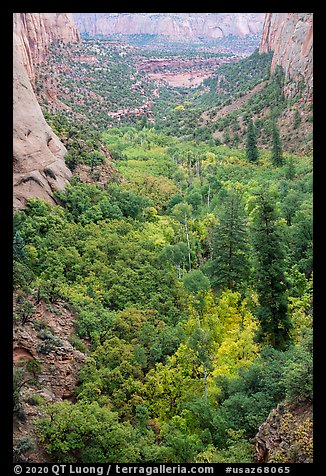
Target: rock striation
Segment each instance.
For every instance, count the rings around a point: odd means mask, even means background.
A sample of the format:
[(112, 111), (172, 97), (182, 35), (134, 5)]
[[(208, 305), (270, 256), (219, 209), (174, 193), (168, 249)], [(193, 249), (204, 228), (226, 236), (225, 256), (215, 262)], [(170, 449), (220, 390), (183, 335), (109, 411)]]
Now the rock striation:
[(80, 35), (71, 13), (13, 13), (13, 29), (16, 43), (22, 57), (22, 61), (28, 73), (30, 79), (33, 81), (35, 77), (34, 65), (42, 62), (45, 58), (50, 44), (54, 41), (61, 41), (66, 44), (70, 42), (72, 43), (80, 41)]
[(284, 90), (286, 97), (293, 97), (297, 92), (303, 79), (307, 87), (307, 93), (311, 95), (313, 87), (313, 13), (267, 13), (265, 18), (259, 51), (262, 53), (270, 51), (274, 52), (271, 68), (271, 72), (275, 71), (276, 65), (280, 65), (284, 69), (287, 82)]
[(44, 60), (49, 45), (56, 39), (66, 42), (79, 40), (79, 35), (73, 21), (71, 14), (14, 13), (13, 45), (13, 188), (14, 210), (24, 208), (27, 198), (40, 198), (55, 204), (53, 192), (63, 187), (72, 174), (63, 161), (66, 150), (64, 146), (53, 132), (46, 122), (36, 98), (32, 85), (35, 75), (34, 65)]
[(120, 34), (153, 34), (162, 35), (167, 39), (173, 41), (186, 41), (197, 40), (201, 37), (212, 39), (220, 38), (230, 34), (240, 36), (255, 34), (261, 32), (264, 19), (264, 13), (73, 13), (75, 21), (81, 33), (87, 33), (91, 36), (97, 35)]

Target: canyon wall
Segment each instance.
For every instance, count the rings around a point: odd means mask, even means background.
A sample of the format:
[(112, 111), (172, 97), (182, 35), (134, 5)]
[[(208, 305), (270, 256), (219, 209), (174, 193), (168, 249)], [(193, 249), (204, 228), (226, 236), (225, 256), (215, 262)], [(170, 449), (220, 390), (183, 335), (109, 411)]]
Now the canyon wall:
[(220, 38), (230, 34), (241, 36), (252, 34), (260, 33), (262, 29), (264, 18), (264, 13), (152, 13), (74, 13), (74, 18), (77, 26), (81, 33), (87, 33), (91, 36), (97, 35), (118, 34), (153, 34), (164, 35), (168, 40), (175, 41), (185, 41), (198, 40), (199, 37), (205, 37), (211, 39)]
[(66, 166), (64, 160), (66, 149), (48, 125), (45, 120), (35, 95), (32, 85), (35, 75), (34, 66), (45, 59), (48, 48), (52, 41), (57, 40), (67, 42), (80, 40), (79, 34), (74, 24), (72, 14), (30, 13), (14, 13), (13, 18), (13, 185), (14, 211), (24, 207), (28, 198), (40, 198), (55, 204), (53, 192), (58, 189), (62, 188), (71, 176), (71, 172)]
[(275, 70), (276, 64), (282, 66), (285, 72), (286, 80), (290, 81), (285, 87), (285, 93), (288, 98), (295, 95), (302, 80), (306, 83), (308, 94), (312, 93), (313, 85), (313, 13), (267, 13), (265, 18), (262, 36), (259, 49), (261, 53), (272, 51), (274, 52), (271, 69), (271, 73)]
[(13, 13), (13, 28), (16, 44), (20, 51), (22, 57), (22, 61), (26, 69), (31, 80), (35, 77), (34, 65), (40, 63), (45, 59), (49, 45), (54, 41), (58, 40), (64, 43), (75, 42), (80, 42), (80, 35), (71, 13)]

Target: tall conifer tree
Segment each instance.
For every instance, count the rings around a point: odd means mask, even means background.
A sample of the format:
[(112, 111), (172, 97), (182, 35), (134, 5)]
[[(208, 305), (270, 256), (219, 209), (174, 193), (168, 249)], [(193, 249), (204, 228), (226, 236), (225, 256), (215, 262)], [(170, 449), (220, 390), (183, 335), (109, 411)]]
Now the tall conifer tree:
[(251, 118), (248, 123), (246, 142), (246, 156), (248, 161), (252, 162), (256, 162), (258, 159), (258, 155), (257, 142), (256, 135), (253, 122)]
[(259, 340), (270, 344), (274, 347), (280, 349), (285, 349), (290, 340), (289, 332), (292, 326), (288, 313), (286, 293), (286, 281), (284, 271), (284, 253), (280, 231), (277, 223), (278, 217), (276, 213), (272, 197), (269, 192), (262, 190), (257, 195), (257, 204), (255, 217), (253, 225), (253, 243), (256, 257), (255, 276), (256, 289), (258, 293), (259, 303), (257, 314), (260, 324)]
[(284, 162), (282, 151), (281, 141), (280, 137), (279, 130), (275, 122), (273, 123), (272, 134), (272, 162), (274, 166), (281, 166), (285, 163)]
[(211, 277), (211, 282), (214, 287), (221, 289), (230, 289), (240, 291), (247, 279), (249, 271), (248, 252), (248, 244), (246, 228), (246, 219), (240, 191), (233, 189), (228, 193), (219, 217), (219, 224), (215, 227), (212, 244), (213, 250), (213, 260), (210, 267)]

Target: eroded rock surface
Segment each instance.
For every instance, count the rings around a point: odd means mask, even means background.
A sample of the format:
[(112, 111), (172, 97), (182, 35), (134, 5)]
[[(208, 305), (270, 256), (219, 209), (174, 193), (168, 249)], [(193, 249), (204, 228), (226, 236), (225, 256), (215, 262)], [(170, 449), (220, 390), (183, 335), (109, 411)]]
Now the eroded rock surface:
[(308, 402), (296, 405), (279, 404), (276, 409), (272, 410), (267, 419), (259, 428), (258, 432), (255, 438), (256, 450), (256, 461), (259, 463), (309, 463), (313, 462), (313, 412), (311, 403)]
[(31, 82), (35, 78), (34, 65), (43, 60), (47, 52), (48, 47), (55, 38), (65, 42), (78, 41), (79, 35), (73, 22), (71, 14), (15, 13), (14, 18), (13, 45), (13, 172), (14, 210), (24, 208), (27, 198), (40, 198), (55, 204), (53, 192), (63, 187), (72, 174), (63, 161), (66, 149), (47, 124), (35, 96)]
[(20, 53), (16, 43), (14, 44), (13, 99), (13, 173), (14, 209), (24, 208), (27, 198), (40, 198), (55, 204), (53, 196), (55, 190), (63, 187), (72, 174), (65, 164), (64, 159), (66, 149), (47, 124), (37, 101), (25, 68), (22, 63)]
[(263, 31), (259, 49), (261, 53), (272, 51), (274, 52), (271, 68), (272, 73), (278, 64), (284, 68), (287, 81), (292, 80), (294, 83), (289, 82), (285, 87), (285, 91), (286, 96), (291, 97), (296, 94), (301, 81), (304, 80), (307, 87), (308, 94), (312, 93), (313, 83), (313, 13), (267, 13), (265, 18)]
[[(39, 443), (33, 422), (45, 416), (42, 403), (53, 403), (62, 401), (66, 399), (74, 400), (74, 390), (78, 382), (78, 372), (86, 358), (85, 354), (74, 347), (71, 342), (74, 331), (74, 325), (75, 317), (61, 301), (50, 306), (41, 301), (34, 306), (34, 312), (30, 319), (23, 325), (19, 321), (15, 323), (13, 335), (13, 361), (15, 369), (24, 368), (24, 379), (26, 383), (22, 386), (20, 394), (20, 401), (24, 418), (14, 417), (14, 448), (23, 438), (28, 438), (33, 444), (33, 449), (24, 456), (29, 462), (48, 462), (48, 457)], [(34, 374), (27, 365), (31, 361), (36, 362), (38, 366)], [(19, 296), (14, 295), (14, 310), (19, 306)], [(33, 304), (35, 299), (29, 299)]]
[(80, 34), (76, 27), (71, 13), (13, 13), (13, 28), (16, 38), (17, 46), (21, 54), (22, 62), (26, 69), (30, 79), (33, 81), (35, 76), (34, 65), (42, 62), (45, 58), (50, 44), (56, 40), (62, 41), (63, 43), (76, 42), (80, 42)]
[(139, 13), (132, 14), (128, 13), (74, 13), (74, 18), (81, 33), (87, 33), (92, 36), (98, 34), (102, 35), (113, 34), (154, 34), (163, 35), (173, 41), (187, 41), (196, 39), (203, 37), (214, 39), (223, 37), (231, 34), (241, 36), (257, 33), (261, 31), (264, 18), (264, 13), (238, 13), (234, 14), (226, 13)]

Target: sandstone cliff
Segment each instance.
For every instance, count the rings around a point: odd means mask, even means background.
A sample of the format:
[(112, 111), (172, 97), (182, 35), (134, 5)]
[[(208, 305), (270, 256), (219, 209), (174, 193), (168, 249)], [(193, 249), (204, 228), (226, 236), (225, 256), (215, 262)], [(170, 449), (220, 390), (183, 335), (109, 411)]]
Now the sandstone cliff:
[(80, 41), (80, 34), (76, 27), (71, 13), (13, 13), (13, 30), (16, 37), (17, 46), (20, 51), (22, 57), (22, 61), (27, 70), (30, 79), (34, 80), (35, 73), (34, 69), (34, 65), (40, 63), (45, 59), (49, 45), (56, 40), (66, 43)]
[(153, 13), (74, 13), (74, 18), (81, 33), (87, 33), (91, 36), (95, 35), (120, 34), (153, 34), (164, 35), (168, 40), (177, 41), (183, 41), (198, 40), (199, 37), (204, 37), (212, 39), (219, 38), (230, 34), (242, 36), (261, 32), (264, 18), (264, 13)]
[(260, 44), (260, 52), (262, 53), (270, 51), (274, 52), (271, 69), (272, 73), (277, 65), (283, 66), (287, 81), (292, 80), (285, 87), (285, 92), (286, 96), (290, 97), (295, 95), (301, 81), (304, 80), (307, 87), (307, 93), (311, 95), (313, 86), (313, 17), (312, 13), (267, 13), (265, 18), (262, 36)]
[(14, 209), (24, 208), (27, 198), (40, 198), (54, 203), (53, 192), (57, 189), (62, 188), (71, 176), (71, 172), (66, 166), (64, 160), (66, 149), (48, 125), (45, 120), (33, 90), (31, 82), (34, 78), (34, 65), (43, 60), (46, 54), (48, 47), (55, 38), (66, 42), (79, 40), (79, 35), (73, 22), (71, 14), (14, 13), (13, 45), (13, 157)]

